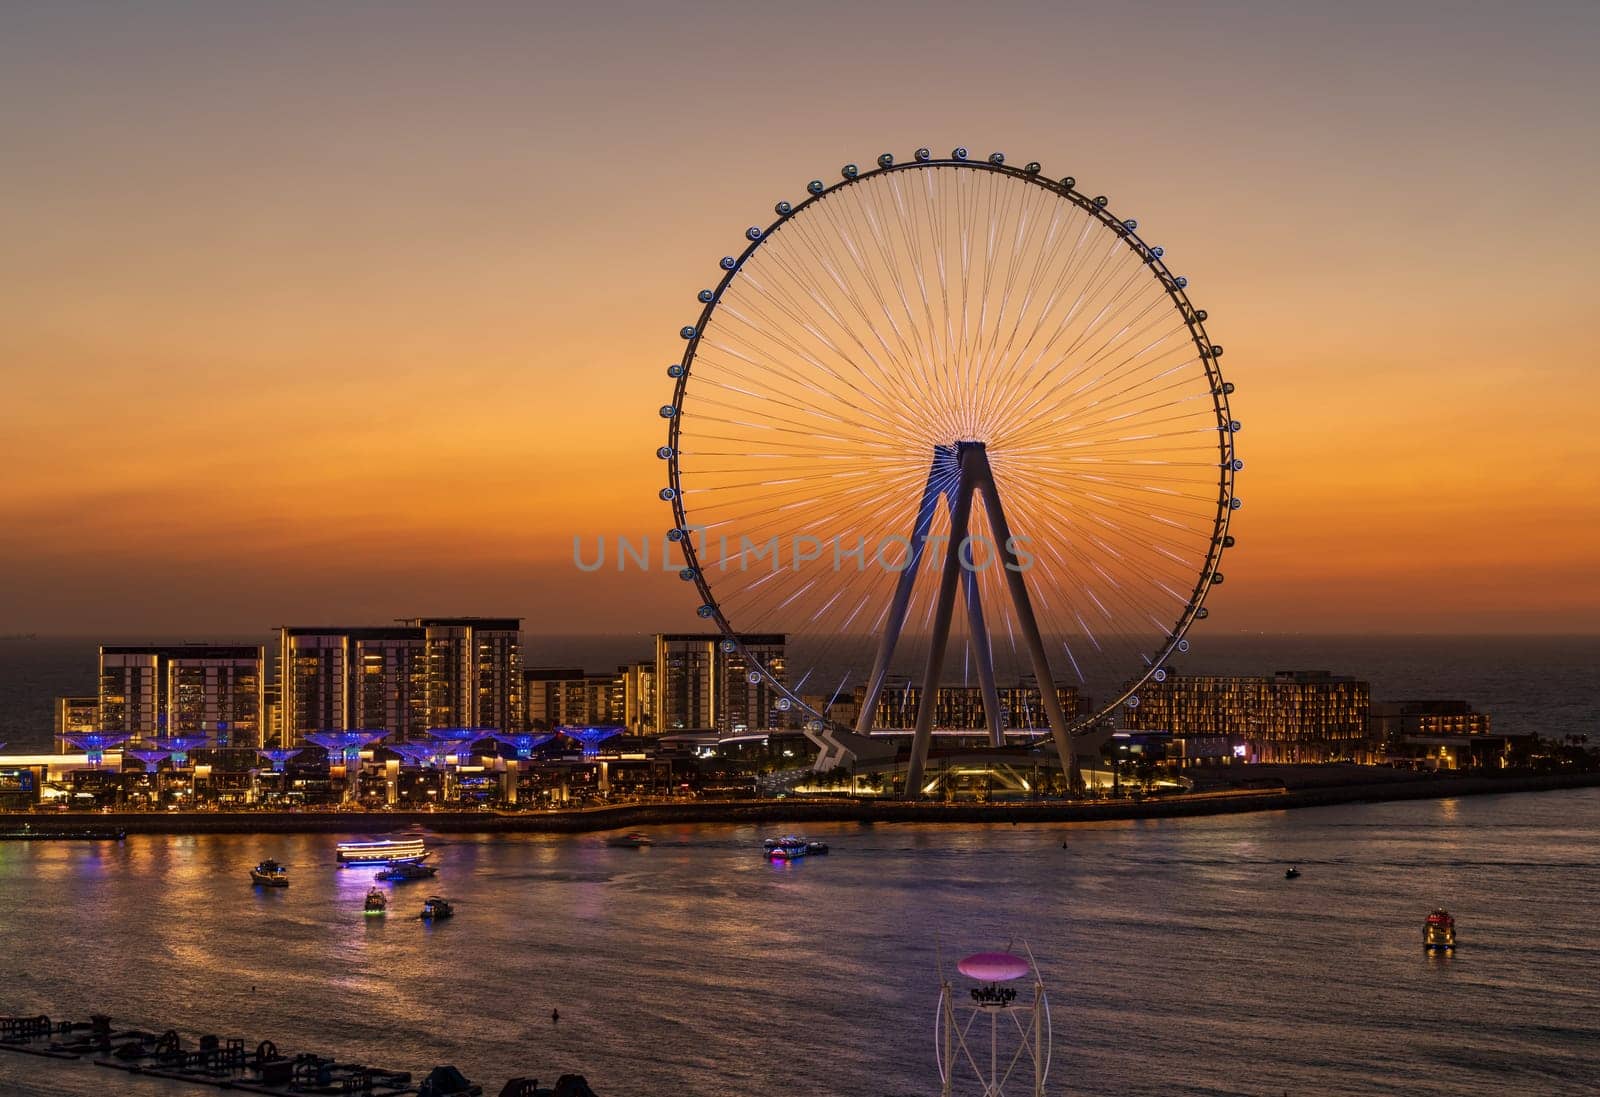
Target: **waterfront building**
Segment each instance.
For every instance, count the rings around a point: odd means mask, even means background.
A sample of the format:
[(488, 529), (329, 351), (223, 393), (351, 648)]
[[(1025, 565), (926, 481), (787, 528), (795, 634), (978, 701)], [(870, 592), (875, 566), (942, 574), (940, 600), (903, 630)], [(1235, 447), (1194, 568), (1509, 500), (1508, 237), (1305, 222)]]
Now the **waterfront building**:
[(259, 646), (233, 645), (102, 645), (99, 659), (98, 730), (142, 739), (171, 735), (207, 735), (220, 746), (255, 747), (262, 746), (264, 670), (263, 649)]
[(1371, 687), (1365, 682), (1323, 671), (1281, 671), (1269, 676), (1187, 676), (1169, 672), (1164, 682), (1149, 681), (1139, 688), (1137, 707), (1124, 709), (1123, 728), (1129, 731), (1169, 731), (1176, 739), (1195, 742), (1194, 758), (1208, 755), (1202, 744), (1234, 744), (1241, 748), (1234, 753), (1244, 760), (1267, 763), (1314, 763), (1343, 760), (1370, 763), (1380, 760), (1380, 748), (1367, 731)]
[(540, 667), (523, 670), (526, 728), (531, 731), (546, 731), (561, 727), (601, 725), (622, 725), (625, 717), (625, 683), (619, 674), (590, 674), (579, 668), (560, 668)]
[(766, 730), (785, 725), (783, 720), (774, 720), (778, 711), (776, 704), (781, 695), (769, 677), (755, 671), (764, 666), (779, 683), (785, 680), (785, 636), (779, 634), (742, 636), (742, 649), (723, 656), (721, 712), (717, 714), (717, 726), (724, 734), (733, 735)]
[(280, 681), (274, 678), (268, 680), (263, 686), (263, 745), (281, 743), (283, 726), (282, 693)]
[(1432, 769), (1453, 769), (1503, 766), (1518, 745), (1531, 747), (1534, 736), (1508, 736), (1492, 734), (1489, 715), (1477, 712), (1464, 700), (1407, 700), (1372, 703), (1368, 723), (1370, 736), (1382, 749), (1387, 760)]
[(652, 661), (627, 664), (618, 668), (618, 673), (622, 683), (622, 720), (631, 735), (651, 735), (655, 729), (656, 691), (656, 664)]
[(744, 652), (724, 653), (721, 634), (657, 634), (654, 679), (655, 701), (654, 734), (696, 730), (716, 730), (726, 735), (774, 728), (778, 691), (749, 664), (754, 659), (782, 682), (785, 671), (785, 634), (749, 634), (739, 636)]
[(521, 618), (436, 617), (406, 619), (400, 623), (425, 630), (427, 727), (475, 727), (517, 732), (523, 728), (523, 679), (521, 659)]
[[(941, 686), (935, 691), (933, 729), (938, 730), (965, 730), (982, 731), (988, 727), (981, 688), (977, 686)], [(1037, 683), (997, 688), (1004, 729), (1045, 728), (1048, 724)], [(915, 727), (921, 707), (922, 686), (903, 683), (882, 690), (872, 724), (875, 729), (906, 729)], [(1063, 711), (1070, 717), (1080, 711), (1080, 698), (1075, 687), (1057, 686), (1056, 692)], [(866, 686), (855, 689), (852, 710), (857, 713), (865, 702)]]
[(56, 697), (55, 705), (54, 733), (57, 753), (65, 753), (74, 748), (64, 739), (67, 735), (90, 733), (100, 728), (99, 707), (99, 696)]
[(1468, 702), (1461, 700), (1407, 700), (1371, 703), (1369, 713), (1369, 725), (1375, 738), (1384, 743), (1406, 736), (1421, 735), (1489, 735), (1491, 730), (1490, 715), (1476, 712)]
[(285, 747), (303, 746), (308, 735), (326, 731), (385, 730), (398, 742), (422, 736), (428, 726), (426, 687), (426, 632), (422, 628), (397, 625), (369, 627), (317, 626), (283, 626), (278, 629), (277, 685), (280, 697), (278, 744)]
[(520, 618), (420, 618), (382, 626), (282, 626), (278, 630), (277, 681), (280, 711), (277, 744), (287, 747), (302, 745), (309, 734), (332, 731), (385, 731), (393, 742), (413, 741), (435, 728), (471, 726), (506, 731), (521, 731), (522, 689), (520, 658)]

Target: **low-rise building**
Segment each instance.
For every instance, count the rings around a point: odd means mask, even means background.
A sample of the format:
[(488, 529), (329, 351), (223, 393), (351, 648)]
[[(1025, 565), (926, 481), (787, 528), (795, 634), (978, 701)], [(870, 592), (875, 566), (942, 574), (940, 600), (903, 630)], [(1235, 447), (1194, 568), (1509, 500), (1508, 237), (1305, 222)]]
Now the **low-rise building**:
[(1467, 701), (1430, 699), (1374, 702), (1369, 711), (1369, 733), (1381, 745), (1386, 759), (1391, 763), (1433, 769), (1494, 768), (1507, 764), (1519, 743), (1530, 744), (1534, 736), (1509, 736), (1492, 734), (1489, 714), (1476, 712)]
[(1130, 731), (1169, 731), (1179, 740), (1195, 743), (1195, 751), (1183, 750), (1190, 759), (1231, 756), (1247, 761), (1268, 763), (1375, 762), (1381, 760), (1380, 744), (1369, 734), (1370, 686), (1364, 681), (1320, 671), (1280, 671), (1268, 676), (1183, 675), (1169, 672), (1163, 681), (1148, 681), (1138, 690), (1138, 705), (1124, 709), (1123, 728)]

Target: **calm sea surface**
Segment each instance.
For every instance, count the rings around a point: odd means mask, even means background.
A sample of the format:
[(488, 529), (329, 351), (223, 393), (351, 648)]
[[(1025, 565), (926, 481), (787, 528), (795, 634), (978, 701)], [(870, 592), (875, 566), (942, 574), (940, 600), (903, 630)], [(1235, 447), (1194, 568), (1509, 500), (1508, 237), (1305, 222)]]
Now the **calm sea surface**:
[[(452, 1061), (494, 1093), (507, 1076), (582, 1071), (603, 1097), (830, 1094), (880, 1097), (938, 1092), (931, 1054), (938, 940), (947, 957), (1027, 939), (1051, 991), (1056, 1038), (1050, 1094), (1560, 1095), (1596, 1092), (1600, 1071), (1600, 945), (1595, 918), (1600, 886), (1600, 789), (1172, 821), (1047, 827), (818, 827), (835, 852), (788, 867), (766, 864), (752, 828), (657, 827), (653, 849), (608, 849), (602, 837), (440, 837), (437, 884), (397, 884), (389, 917), (364, 918), (360, 905), (372, 871), (336, 868), (333, 836), (130, 837), (124, 844), (0, 843), (0, 1013), (111, 1014), (122, 1024), (244, 1036), (415, 1071)], [(0, 1094), (101, 1095), (125, 1078), (91, 1067), (34, 1078), (44, 1061), (0, 1053)], [(1456, 912), (1462, 945), (1453, 958), (1429, 958), (1419, 946), (1422, 916), (1441, 902)], [(245, 870), (266, 855), (292, 865), (294, 885), (278, 892), (252, 891)], [(457, 901), (457, 917), (430, 929), (411, 917), (432, 889)], [(173, 1088), (131, 1081), (116, 1092), (170, 1094)], [(1298, 882), (1282, 878), (1290, 861), (1305, 872)]]

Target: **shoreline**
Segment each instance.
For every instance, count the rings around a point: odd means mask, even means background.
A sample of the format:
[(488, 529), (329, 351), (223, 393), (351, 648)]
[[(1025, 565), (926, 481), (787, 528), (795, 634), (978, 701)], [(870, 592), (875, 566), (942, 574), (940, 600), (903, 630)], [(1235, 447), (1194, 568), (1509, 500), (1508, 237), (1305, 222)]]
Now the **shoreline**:
[(121, 829), (128, 834), (383, 833), (418, 826), (441, 833), (584, 833), (641, 826), (692, 823), (807, 823), (811, 822), (904, 823), (1071, 823), (1180, 818), (1378, 802), (1550, 791), (1600, 787), (1600, 773), (1492, 777), (1428, 776), (1312, 786), (1191, 793), (1135, 801), (954, 803), (818, 798), (660, 802), (548, 811), (263, 811), (80, 813), (0, 812), (0, 830), (25, 822), (54, 831)]

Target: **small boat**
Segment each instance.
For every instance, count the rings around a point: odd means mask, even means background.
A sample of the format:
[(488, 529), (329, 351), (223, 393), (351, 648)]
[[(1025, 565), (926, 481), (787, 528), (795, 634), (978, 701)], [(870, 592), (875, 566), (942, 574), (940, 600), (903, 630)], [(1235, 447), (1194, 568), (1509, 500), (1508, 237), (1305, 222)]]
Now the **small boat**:
[(431, 855), (420, 838), (409, 839), (350, 842), (342, 842), (337, 844), (337, 859), (342, 865), (365, 865), (388, 864), (398, 861), (421, 860)]
[(432, 896), (425, 900), (420, 916), (421, 920), (432, 921), (447, 918), (453, 916), (453, 908), (447, 900), (436, 896)]
[(1291, 867), (1286, 870), (1284, 875), (1286, 879), (1298, 879), (1301, 875), (1300, 870), (1296, 867)]
[(639, 848), (651, 846), (655, 843), (649, 835), (639, 832), (635, 832), (624, 835), (613, 836), (607, 839), (606, 844), (611, 847), (622, 848)]
[(430, 878), (437, 874), (437, 867), (419, 860), (396, 861), (392, 862), (375, 874), (375, 879), (385, 881), (403, 881)]
[(266, 859), (250, 870), (250, 876), (254, 885), (259, 886), (280, 888), (290, 886), (286, 867), (271, 859)]
[(792, 861), (805, 856), (812, 851), (811, 844), (802, 836), (790, 835), (775, 839), (767, 839), (764, 844), (766, 854), (770, 860), (781, 861)]
[(387, 897), (381, 889), (374, 887), (367, 892), (364, 905), (364, 914), (369, 915), (382, 915), (386, 912), (387, 904)]
[(1443, 908), (1436, 908), (1426, 919), (1423, 931), (1424, 948), (1428, 951), (1453, 951), (1456, 945), (1455, 929), (1453, 916)]
[(812, 841), (807, 843), (807, 853), (810, 855), (827, 855), (829, 852), (829, 846), (825, 843)]

